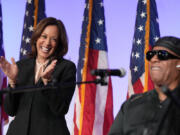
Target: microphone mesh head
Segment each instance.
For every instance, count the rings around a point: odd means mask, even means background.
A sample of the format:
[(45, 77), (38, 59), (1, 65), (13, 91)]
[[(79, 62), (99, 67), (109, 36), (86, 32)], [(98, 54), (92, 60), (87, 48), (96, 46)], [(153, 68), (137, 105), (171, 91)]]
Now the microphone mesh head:
[(126, 74), (126, 70), (124, 68), (120, 68), (121, 75), (120, 76), (120, 77), (124, 77)]

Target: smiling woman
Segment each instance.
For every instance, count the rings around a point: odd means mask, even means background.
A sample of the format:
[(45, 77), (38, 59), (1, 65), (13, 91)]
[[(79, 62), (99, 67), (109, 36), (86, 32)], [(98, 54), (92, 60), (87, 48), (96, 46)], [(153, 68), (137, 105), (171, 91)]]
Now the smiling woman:
[(54, 53), (57, 46), (57, 44), (58, 30), (57, 26), (53, 25), (50, 25), (46, 27), (39, 38), (38, 39), (36, 45), (37, 51), (38, 53), (37, 58), (38, 62), (43, 63)]
[(58, 85), (58, 89), (52, 89), (50, 88), (44, 91), (34, 91), (27, 93), (20, 94), (14, 93), (6, 96), (4, 105), (6, 113), (10, 116), (15, 116), (15, 119), (11, 122), (8, 130), (6, 135), (41, 135), (39, 134), (48, 135), (60, 135), (58, 134), (68, 135), (70, 134), (67, 127), (65, 119), (65, 115), (68, 111), (69, 107), (74, 91), (75, 87), (76, 75), (76, 68), (74, 63), (70, 61), (63, 58), (63, 56), (67, 53), (68, 47), (67, 37), (64, 25), (61, 21), (51, 17), (42, 20), (37, 26), (32, 36), (31, 42), (32, 52), (29, 58), (21, 60), (16, 63), (13, 57), (11, 65), (4, 57), (0, 57), (0, 66), (4, 72), (7, 76), (9, 81), (9, 87), (15, 88), (32, 86), (39, 87), (43, 87), (47, 85), (51, 85), (55, 81), (59, 84), (64, 84), (71, 83), (72, 85), (65, 86), (62, 87)]

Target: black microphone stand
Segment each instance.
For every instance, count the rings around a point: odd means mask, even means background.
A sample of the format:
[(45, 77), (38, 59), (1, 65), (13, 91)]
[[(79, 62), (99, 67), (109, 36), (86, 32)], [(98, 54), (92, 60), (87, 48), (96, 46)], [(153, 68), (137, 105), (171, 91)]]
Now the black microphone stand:
[(22, 93), (29, 92), (38, 91), (42, 91), (50, 89), (56, 90), (60, 87), (66, 87), (66, 86), (68, 87), (75, 84), (75, 85), (78, 84), (86, 84), (93, 83), (103, 85), (107, 85), (107, 82), (105, 80), (105, 76), (102, 76), (104, 77), (99, 77), (101, 78), (97, 79), (90, 81), (77, 82), (65, 83), (57, 83), (57, 80), (55, 79), (52, 80), (52, 83), (48, 84), (44, 86), (34, 86), (18, 87), (12, 88), (10, 87), (4, 88), (0, 90), (0, 95), (4, 94), (13, 93)]
[(41, 87), (43, 86), (37, 86), (39, 87), (35, 86), (31, 86), (21, 87), (12, 88), (10, 87), (4, 88), (0, 90), (0, 94), (15, 93), (30, 92), (37, 91), (41, 91), (49, 89), (56, 89), (59, 87), (51, 85), (47, 85), (45, 86)]
[(109, 84), (105, 81), (105, 77), (100, 77), (100, 79), (96, 79), (92, 81), (88, 81), (80, 82), (76, 82), (76, 84), (86, 84), (93, 83), (102, 85), (106, 85)]

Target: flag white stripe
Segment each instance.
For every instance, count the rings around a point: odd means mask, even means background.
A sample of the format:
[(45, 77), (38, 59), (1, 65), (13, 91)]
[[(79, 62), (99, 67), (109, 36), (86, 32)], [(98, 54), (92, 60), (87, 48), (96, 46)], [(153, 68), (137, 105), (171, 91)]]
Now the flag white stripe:
[(141, 82), (144, 88), (145, 84), (145, 71), (140, 78)]
[(75, 123), (73, 125), (72, 130), (73, 128), (72, 135), (74, 135), (74, 126), (76, 123), (76, 125), (79, 131), (80, 127), (80, 123), (79, 119), (80, 121), (80, 116), (81, 104), (79, 98), (79, 89), (77, 85), (76, 84), (75, 95), (75, 102), (76, 108), (75, 106), (76, 119)]
[[(103, 135), (104, 116), (106, 104), (106, 102), (108, 91), (108, 85), (104, 86), (101, 86), (99, 83), (96, 88), (95, 110), (95, 116), (93, 128), (93, 135)], [(102, 68), (100, 69), (108, 68), (107, 53), (104, 51), (99, 51), (98, 63), (97, 68)], [(107, 83), (109, 79), (109, 78), (108, 76), (106, 79)]]

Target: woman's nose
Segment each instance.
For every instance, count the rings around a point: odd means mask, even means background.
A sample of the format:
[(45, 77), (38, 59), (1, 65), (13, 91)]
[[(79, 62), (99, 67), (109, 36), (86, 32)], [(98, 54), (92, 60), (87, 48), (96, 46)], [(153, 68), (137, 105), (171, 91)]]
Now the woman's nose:
[(47, 38), (45, 42), (47, 44), (45, 45), (50, 45), (51, 43), (51, 39), (49, 38)]

